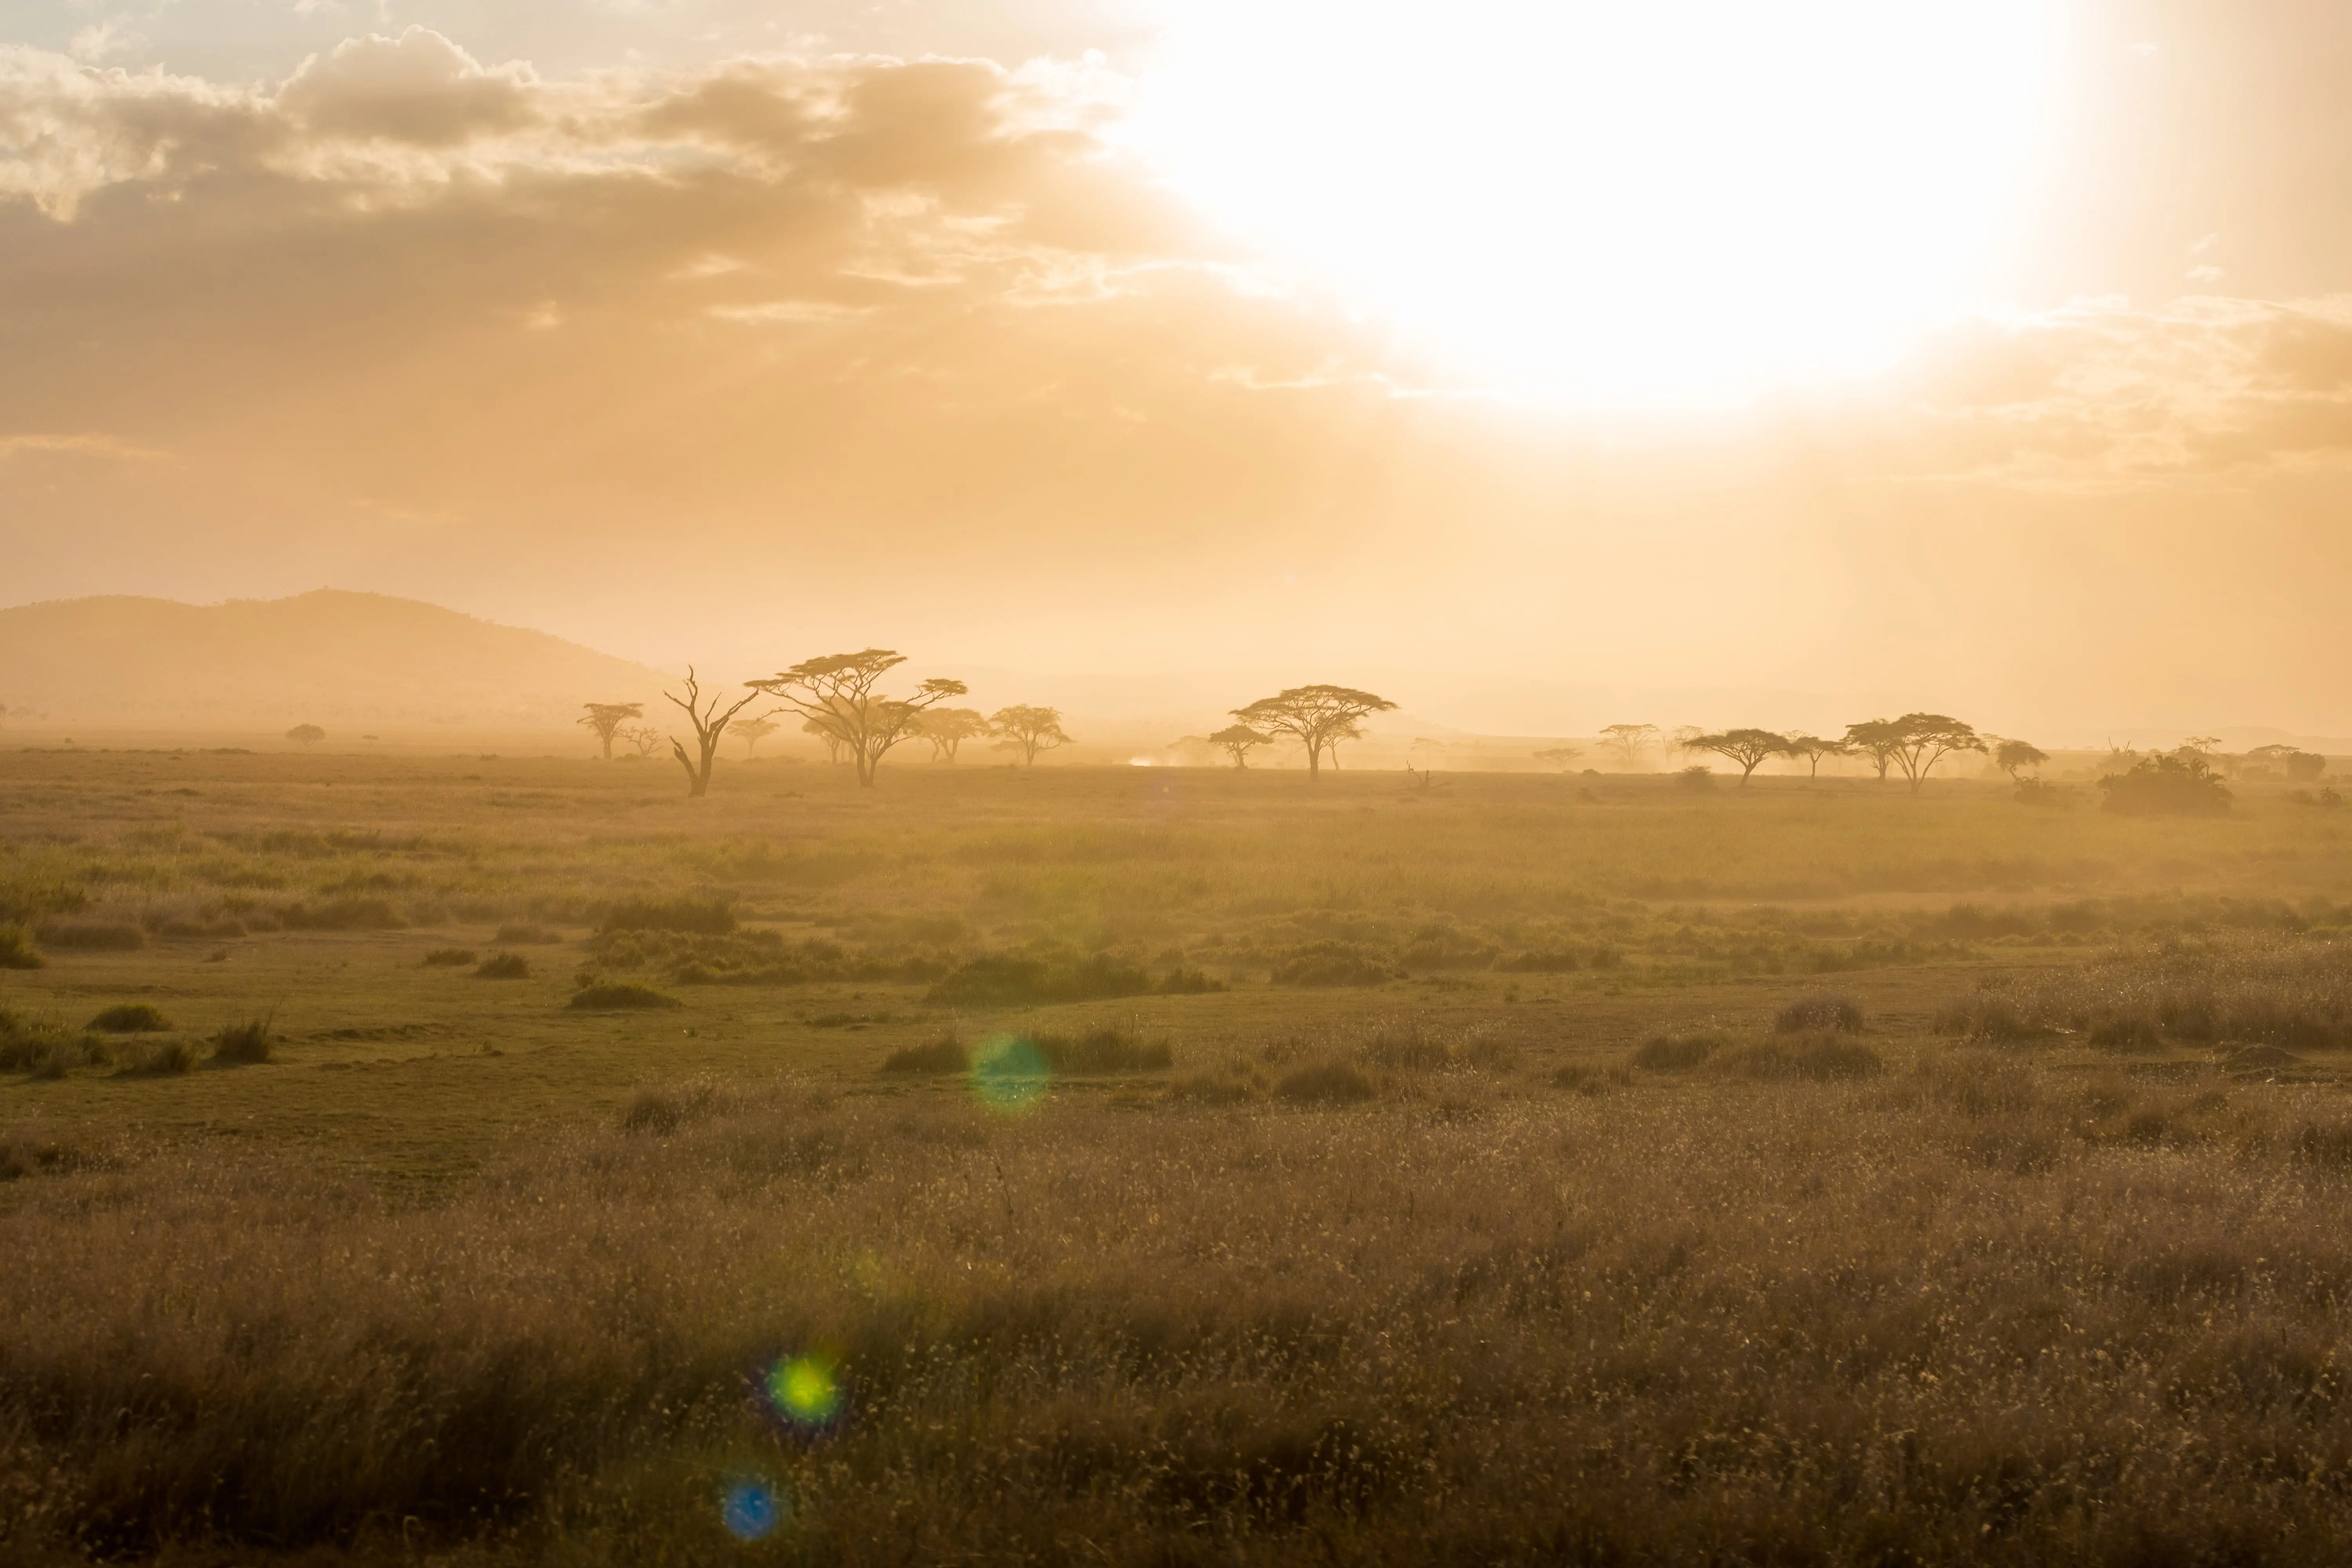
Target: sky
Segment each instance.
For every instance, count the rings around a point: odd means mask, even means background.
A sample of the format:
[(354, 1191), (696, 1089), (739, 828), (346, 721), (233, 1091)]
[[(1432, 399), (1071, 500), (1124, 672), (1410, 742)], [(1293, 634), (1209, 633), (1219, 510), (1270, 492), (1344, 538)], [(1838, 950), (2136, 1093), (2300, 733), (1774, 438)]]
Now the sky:
[(730, 0), (0, 0), (0, 605), (118, 592), (205, 602), (337, 586), (412, 595), (655, 664), (770, 668), (836, 647), (889, 645), (924, 663), (1139, 677), (1244, 669), (1349, 682), (1386, 674), (1491, 726), (1525, 704), (1529, 731), (1599, 725), (1643, 691), (1700, 693), (1662, 721), (1822, 726), (1891, 706), (1958, 712), (2004, 734), (2253, 724), (2352, 734), (2352, 7), (2313, 0), (1505, 4), (1308, 0), (898, 0), (753, 5)]

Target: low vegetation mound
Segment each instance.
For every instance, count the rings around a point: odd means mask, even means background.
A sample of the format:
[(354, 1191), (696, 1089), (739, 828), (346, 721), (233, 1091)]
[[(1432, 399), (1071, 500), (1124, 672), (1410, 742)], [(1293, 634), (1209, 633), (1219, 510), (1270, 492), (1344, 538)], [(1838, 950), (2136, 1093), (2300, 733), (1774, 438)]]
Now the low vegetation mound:
[(2145, 756), (2126, 773), (2103, 778), (2097, 784), (2104, 796), (2102, 809), (2121, 816), (2224, 816), (2231, 809), (2232, 795), (2223, 778), (2204, 757), (2191, 752)]
[(518, 979), (528, 978), (531, 973), (530, 963), (523, 955), (510, 952), (499, 952), (481, 962), (475, 971), (477, 977), (495, 979)]
[(270, 1024), (266, 1020), (257, 1019), (222, 1027), (211, 1038), (213, 1061), (232, 1065), (254, 1065), (268, 1063), (272, 1058), (276, 1041)]
[(427, 952), (421, 962), (427, 967), (460, 967), (475, 964), (479, 957), (475, 950), (468, 948), (441, 948)]
[(1101, 954), (1068, 962), (996, 954), (975, 958), (949, 973), (930, 987), (928, 999), (935, 1003), (982, 1006), (1028, 1005), (1124, 997), (1149, 994), (1154, 988), (1149, 973), (1140, 967)]
[(148, 936), (142, 927), (131, 921), (63, 920), (44, 921), (37, 929), (40, 944), (54, 951), (132, 951), (145, 947)]
[(1325, 940), (1297, 947), (1273, 967), (1270, 977), (1274, 984), (1306, 987), (1376, 986), (1400, 976), (1400, 971), (1379, 951), (1361, 944), (1335, 940)]
[(1299, 1067), (1278, 1079), (1274, 1092), (1284, 1100), (1305, 1104), (1349, 1104), (1370, 1100), (1378, 1096), (1378, 1085), (1356, 1065), (1344, 1061), (1325, 1061)]
[(1991, 1043), (2027, 1043), (2075, 1037), (2095, 1048), (2121, 1053), (2150, 1052), (2172, 1043), (2200, 1047), (2231, 1044), (2264, 1044), (2293, 1051), (2352, 1049), (2352, 939), (2334, 934), (2293, 935), (2249, 931), (2216, 934), (2195, 942), (2167, 942), (2121, 950), (2095, 963), (1990, 984), (1939, 1008), (1934, 1026), (1944, 1034)]
[(1805, 1039), (1782, 1036), (1715, 1053), (1706, 1064), (1710, 1070), (1766, 1081), (1798, 1079), (1817, 1082), (1864, 1079), (1885, 1072), (1885, 1061), (1872, 1047), (1835, 1033), (1825, 1033)]
[(559, 943), (564, 939), (560, 931), (536, 923), (523, 922), (504, 924), (498, 929), (495, 939), (500, 945), (542, 945)]
[(117, 1069), (120, 1075), (127, 1077), (161, 1077), (184, 1075), (194, 1069), (197, 1062), (196, 1053), (189, 1044), (181, 1040), (169, 1040), (157, 1043)]
[(1630, 1061), (1635, 1067), (1655, 1072), (1682, 1072), (1698, 1068), (1716, 1053), (1730, 1044), (1722, 1035), (1711, 1034), (1660, 1036), (1650, 1039), (1633, 1052)]
[(1860, 1033), (1866, 1026), (1863, 1009), (1847, 995), (1820, 992), (1798, 1000), (1780, 1009), (1774, 1017), (1774, 1031), (1783, 1034), (1824, 1032)]
[(111, 1033), (157, 1032), (172, 1028), (171, 1022), (160, 1010), (146, 1003), (126, 1003), (109, 1005), (92, 1017), (88, 1026), (93, 1029)]
[(576, 992), (567, 1005), (572, 1009), (611, 1011), (638, 1009), (648, 1010), (675, 1009), (684, 1005), (679, 1000), (656, 990), (637, 984), (609, 982), (587, 985)]
[(46, 960), (39, 951), (32, 930), (19, 922), (0, 923), (0, 969), (25, 970), (38, 969), (45, 965)]
[(1165, 1040), (1144, 1041), (1116, 1027), (1101, 1027), (1076, 1037), (1040, 1033), (1030, 1039), (1047, 1067), (1058, 1074), (1081, 1075), (1167, 1070), (1173, 1067), (1172, 1047)]

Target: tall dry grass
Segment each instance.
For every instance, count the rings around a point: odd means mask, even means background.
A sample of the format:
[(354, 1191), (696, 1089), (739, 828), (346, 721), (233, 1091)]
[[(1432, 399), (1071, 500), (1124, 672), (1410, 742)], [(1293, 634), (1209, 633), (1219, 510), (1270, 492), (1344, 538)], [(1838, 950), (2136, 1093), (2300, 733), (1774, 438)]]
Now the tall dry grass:
[[(461, 1192), (419, 1204), (233, 1146), (55, 1148), (26, 1135), (0, 1218), (0, 1554), (259, 1553), (332, 1546), (365, 1559), (581, 1563), (2229, 1563), (2342, 1561), (2352, 1550), (2352, 1416), (2342, 1350), (2352, 1289), (2352, 1128), (2332, 1091), (2062, 1076), (2013, 1054), (1953, 1048), (1854, 1082), (1618, 1074), (1563, 1094), (1457, 1052), (1425, 1070), (1397, 1047), (1380, 1099), (1345, 1108), (1066, 1095), (1017, 1116), (931, 1091), (839, 1097), (786, 1082), (750, 1094), (707, 1084), (647, 1096), (626, 1120), (520, 1147)], [(764, 1371), (799, 1353), (837, 1368), (846, 1401), (827, 1425), (795, 1427), (762, 1397)], [(750, 1478), (774, 1487), (789, 1517), (754, 1547), (720, 1530), (720, 1489)]]

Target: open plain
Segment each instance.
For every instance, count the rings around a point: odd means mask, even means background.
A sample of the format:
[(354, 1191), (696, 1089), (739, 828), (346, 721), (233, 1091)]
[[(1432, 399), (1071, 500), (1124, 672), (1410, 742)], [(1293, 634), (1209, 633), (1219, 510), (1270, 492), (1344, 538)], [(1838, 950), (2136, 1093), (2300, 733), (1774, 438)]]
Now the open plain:
[(2249, 786), (2226, 817), (2137, 818), (2016, 804), (2004, 784), (1760, 777), (1747, 790), (1664, 778), (890, 764), (872, 790), (820, 763), (727, 761), (698, 801), (666, 765), (532, 759), (27, 751), (0, 753), (0, 921), (20, 928), (0, 990), (0, 1550), (23, 1562), (875, 1563), (2259, 1563), (2352, 1556), (2352, 1394), (2341, 1350), (2352, 1301), (2352, 825), (2343, 812)]

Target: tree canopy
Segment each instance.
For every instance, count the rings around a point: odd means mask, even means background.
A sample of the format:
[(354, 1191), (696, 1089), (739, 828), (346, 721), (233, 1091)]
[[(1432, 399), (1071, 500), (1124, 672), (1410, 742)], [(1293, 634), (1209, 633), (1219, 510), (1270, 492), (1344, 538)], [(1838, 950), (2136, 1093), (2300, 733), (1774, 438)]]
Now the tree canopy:
[(591, 703), (583, 704), (585, 712), (576, 722), (591, 729), (601, 742), (604, 760), (611, 761), (614, 740), (622, 725), (628, 721), (641, 717), (642, 703)]
[(989, 720), (976, 710), (959, 707), (936, 707), (925, 710), (917, 721), (915, 732), (931, 744), (934, 762), (943, 761), (951, 764), (956, 762), (960, 746), (962, 741), (988, 733)]
[(1338, 742), (1360, 736), (1360, 721), (1371, 713), (1394, 710), (1396, 704), (1370, 692), (1334, 685), (1318, 684), (1286, 689), (1231, 712), (1243, 726), (1272, 735), (1290, 735), (1307, 748), (1310, 778), (1319, 777), (1320, 761), (1328, 749), (1336, 768)]
[(1703, 732), (1683, 738), (1680, 748), (1687, 752), (1709, 752), (1742, 766), (1741, 786), (1745, 786), (1756, 767), (1770, 757), (1787, 752), (1788, 739), (1780, 733), (1755, 728), (1739, 728), (1718, 732)]
[(1985, 752), (1987, 743), (1971, 726), (1946, 715), (1914, 711), (1893, 721), (1872, 721), (1850, 726), (1845, 739), (1855, 750), (1873, 756), (1883, 780), (1890, 765), (1901, 771), (1916, 794), (1937, 762), (1948, 753), (1963, 751)]
[(815, 734), (835, 738), (855, 764), (859, 785), (870, 788), (878, 764), (888, 751), (915, 732), (923, 711), (969, 690), (962, 681), (935, 678), (922, 681), (911, 697), (893, 698), (877, 690), (878, 682), (906, 658), (896, 651), (871, 647), (858, 652), (831, 655), (803, 661), (770, 678), (745, 683), (802, 714)]
[(1223, 749), (1232, 759), (1235, 768), (1247, 768), (1246, 754), (1255, 747), (1269, 743), (1272, 736), (1236, 722), (1205, 738), (1209, 743)]
[(1658, 734), (1657, 726), (1650, 724), (1619, 723), (1604, 727), (1600, 732), (1601, 747), (1617, 756), (1623, 771), (1632, 771), (1638, 762), (1640, 754)]
[(2049, 761), (2047, 754), (2029, 742), (2015, 739), (2001, 740), (1993, 752), (1993, 763), (2014, 780), (2022, 770), (2039, 768)]
[(1051, 707), (1012, 705), (1000, 710), (988, 720), (989, 732), (997, 737), (998, 746), (1019, 752), (1024, 765), (1034, 765), (1037, 752), (1069, 743), (1071, 739), (1062, 729), (1059, 710)]
[(1819, 762), (1822, 757), (1850, 754), (1851, 748), (1843, 741), (1832, 740), (1800, 732), (1787, 736), (1783, 754), (1807, 760), (1809, 763), (1809, 777), (1817, 778)]
[(303, 723), (290, 728), (286, 733), (285, 738), (306, 748), (324, 739), (326, 734), (322, 728), (314, 724)]

